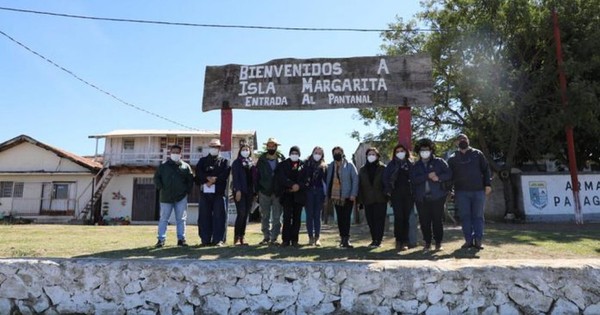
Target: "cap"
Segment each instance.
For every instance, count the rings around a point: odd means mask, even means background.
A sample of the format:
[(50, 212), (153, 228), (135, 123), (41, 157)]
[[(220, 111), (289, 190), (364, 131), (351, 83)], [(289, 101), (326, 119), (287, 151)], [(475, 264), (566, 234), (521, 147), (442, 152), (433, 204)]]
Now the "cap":
[(298, 152), (296, 153), (300, 154), (300, 148), (297, 146), (292, 146), (289, 151), (290, 156), (292, 153), (293, 152)]

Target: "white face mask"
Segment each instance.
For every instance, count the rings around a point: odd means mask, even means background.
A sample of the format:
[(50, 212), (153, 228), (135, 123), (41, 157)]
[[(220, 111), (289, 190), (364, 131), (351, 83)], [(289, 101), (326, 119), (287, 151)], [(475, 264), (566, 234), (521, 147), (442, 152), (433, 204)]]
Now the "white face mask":
[(425, 159), (429, 159), (431, 155), (431, 151), (420, 151), (420, 154), (421, 158)]
[(171, 153), (170, 155), (170, 159), (175, 162), (179, 162), (181, 158), (181, 154), (179, 154)]
[(292, 154), (288, 157), (290, 157), (291, 161), (295, 162), (299, 160), (299, 155), (295, 154)]
[(401, 152), (396, 153), (396, 157), (401, 160), (405, 158), (406, 156), (406, 152), (403, 151)]
[(377, 160), (377, 156), (375, 155), (368, 155), (367, 158), (368, 162), (372, 163), (376, 161)]
[(321, 160), (322, 156), (323, 155), (315, 153), (314, 155), (313, 153), (313, 159), (318, 162), (319, 161)]
[(245, 158), (246, 158), (250, 155), (250, 151), (246, 150), (242, 150), (241, 152), (241, 156)]
[(219, 153), (219, 149), (217, 148), (210, 148), (209, 150), (209, 154), (213, 156), (217, 156)]

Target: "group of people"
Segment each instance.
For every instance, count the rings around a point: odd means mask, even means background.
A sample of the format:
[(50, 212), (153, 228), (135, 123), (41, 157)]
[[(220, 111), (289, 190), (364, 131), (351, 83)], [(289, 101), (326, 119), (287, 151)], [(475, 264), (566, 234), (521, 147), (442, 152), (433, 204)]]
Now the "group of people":
[(467, 136), (461, 133), (456, 139), (457, 150), (446, 161), (436, 155), (434, 142), (429, 139), (420, 139), (415, 146), (416, 159), (412, 159), (410, 150), (401, 144), (395, 146), (390, 162), (385, 165), (377, 148), (371, 147), (366, 150), (366, 163), (358, 170), (346, 157), (342, 147), (334, 147), (331, 152), (334, 161), (326, 163), (324, 149), (317, 145), (306, 159), (301, 159), (301, 149), (292, 145), (286, 159), (278, 150), (280, 143), (274, 138), (269, 138), (265, 144), (267, 150), (255, 161), (252, 156), (252, 148), (244, 144), (231, 164), (219, 154), (221, 146), (219, 139), (213, 139), (209, 144), (209, 154), (198, 161), (194, 174), (190, 165), (181, 160), (181, 146), (171, 146), (169, 158), (158, 167), (154, 177), (155, 185), (160, 191), (160, 215), (157, 247), (164, 247), (167, 223), (172, 211), (176, 214), (178, 246), (188, 246), (185, 239), (185, 227), (187, 196), (193, 188), (194, 181), (200, 188), (198, 230), (202, 246), (224, 246), (226, 239), (227, 184), (231, 173), (231, 188), (237, 212), (234, 230), (234, 245), (249, 245), (245, 240), (246, 223), (256, 197), (259, 203), (263, 238), (259, 245), (299, 246), (302, 209), (306, 214), (306, 227), (310, 246), (321, 246), (321, 216), (326, 203), (330, 202), (335, 210), (340, 239), (339, 247), (352, 248), (350, 240), (351, 215), (356, 203), (363, 206), (371, 237), (370, 248), (380, 247), (383, 240), (388, 201), (392, 205), (394, 216), (394, 235), (397, 249), (403, 251), (409, 248), (409, 217), (415, 205), (417, 209), (425, 250), (442, 250), (444, 208), (448, 194), (453, 190), (456, 205), (458, 209), (465, 241), (461, 248), (483, 249), (484, 209), (485, 195), (491, 193), (491, 175), (488, 163), (481, 151), (471, 147)]

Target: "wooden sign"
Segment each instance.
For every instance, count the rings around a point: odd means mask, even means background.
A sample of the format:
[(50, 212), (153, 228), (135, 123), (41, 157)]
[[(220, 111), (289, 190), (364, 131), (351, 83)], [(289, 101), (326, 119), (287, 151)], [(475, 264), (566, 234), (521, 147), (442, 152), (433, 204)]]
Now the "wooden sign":
[(377, 107), (420, 106), (432, 105), (433, 84), (431, 58), (425, 54), (411, 56), (392, 56), (319, 59), (280, 59), (257, 65), (240, 65), (206, 66), (203, 102), (202, 111), (221, 109), (224, 104), (236, 109), (269, 110), (302, 110)]

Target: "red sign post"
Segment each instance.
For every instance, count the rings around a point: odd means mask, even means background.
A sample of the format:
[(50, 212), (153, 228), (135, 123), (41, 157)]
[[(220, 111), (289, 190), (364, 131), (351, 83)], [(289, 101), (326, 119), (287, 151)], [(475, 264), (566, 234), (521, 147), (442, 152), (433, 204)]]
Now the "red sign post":
[[(581, 205), (579, 193), (580, 189), (579, 184), (576, 159), (574, 145), (573, 127), (568, 123), (565, 128), (568, 150), (569, 168), (571, 176), (572, 188), (574, 203), (575, 220), (577, 224), (583, 224), (583, 219), (581, 211)], [(563, 62), (560, 32), (558, 22), (558, 15), (554, 9), (552, 13), (554, 36), (556, 44), (556, 53), (558, 66), (560, 90), (562, 105), (566, 108), (568, 104), (567, 93), (566, 94), (567, 85)]]

